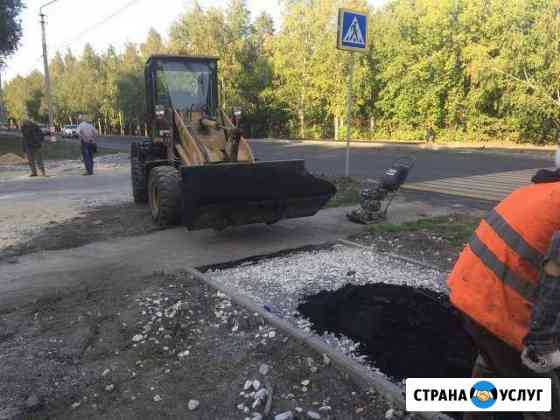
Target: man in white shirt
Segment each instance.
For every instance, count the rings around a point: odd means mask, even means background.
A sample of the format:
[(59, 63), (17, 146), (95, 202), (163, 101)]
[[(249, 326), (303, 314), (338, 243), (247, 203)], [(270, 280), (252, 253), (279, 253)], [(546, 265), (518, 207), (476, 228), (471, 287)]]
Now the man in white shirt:
[(86, 172), (82, 175), (93, 175), (94, 160), (93, 159), (94, 154), (97, 150), (97, 146), (95, 140), (97, 136), (97, 132), (95, 128), (89, 123), (85, 120), (84, 116), (80, 115), (79, 119), (80, 123), (78, 127), (78, 132), (82, 147), (82, 154), (85, 166)]

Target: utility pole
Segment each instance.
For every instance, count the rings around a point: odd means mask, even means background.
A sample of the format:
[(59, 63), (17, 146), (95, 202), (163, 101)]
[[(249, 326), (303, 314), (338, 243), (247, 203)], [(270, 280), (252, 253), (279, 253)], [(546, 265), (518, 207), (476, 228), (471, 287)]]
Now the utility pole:
[(4, 123), (5, 121), (5, 115), (3, 98), (3, 94), (2, 77), (2, 71), (3, 69), (1, 63), (0, 66), (0, 123)]
[(52, 107), (51, 86), (48, 65), (48, 60), (46, 40), (45, 21), (45, 16), (42, 12), (40, 15), (41, 19), (42, 35), (43, 61), (44, 63), (44, 71), (46, 90), (47, 95), (48, 117), (48, 124), (49, 130), (53, 125), (53, 112)]
[(59, 0), (51, 0), (40, 7), (39, 12), (41, 26), (42, 32), (42, 44), (43, 54), (44, 70), (46, 91), (47, 95), (48, 117), (49, 120), (48, 123), (49, 130), (51, 130), (54, 125), (53, 117), (52, 98), (51, 86), (48, 65), (47, 42), (46, 43), (45, 15), (43, 12), (43, 8)]

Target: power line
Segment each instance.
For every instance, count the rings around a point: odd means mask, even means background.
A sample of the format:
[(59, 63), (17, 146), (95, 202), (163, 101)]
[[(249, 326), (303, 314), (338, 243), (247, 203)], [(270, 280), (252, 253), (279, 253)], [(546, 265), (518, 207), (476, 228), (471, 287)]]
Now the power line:
[[(106, 23), (110, 20), (122, 13), (135, 4), (143, 0), (131, 0), (114, 12), (83, 30), (71, 39), (67, 39), (64, 43), (59, 44), (56, 46), (48, 46), (49, 50), (54, 51), (58, 51), (68, 47), (85, 36), (88, 33), (96, 29)], [(43, 60), (43, 56), (41, 54), (34, 62), (34, 64), (39, 64)], [(47, 3), (47, 5), (54, 2), (59, 0), (54, 0), (51, 2)]]
[(70, 39), (56, 46), (49, 48), (56, 50), (64, 49), (68, 47), (72, 44), (84, 37), (85, 35), (103, 25), (109, 21), (125, 11), (136, 3), (143, 0), (131, 0), (114, 12), (102, 19), (88, 27)]

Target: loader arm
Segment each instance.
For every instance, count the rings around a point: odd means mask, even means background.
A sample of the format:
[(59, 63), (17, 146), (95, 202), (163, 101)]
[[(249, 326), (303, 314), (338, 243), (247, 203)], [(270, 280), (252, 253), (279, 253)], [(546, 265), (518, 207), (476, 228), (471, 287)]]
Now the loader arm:
[(175, 142), (175, 147), (183, 164), (188, 166), (224, 162), (245, 162), (254, 163), (255, 161), (250, 145), (242, 136), (240, 129), (234, 126), (229, 118), (224, 112), (220, 110), (223, 125), (217, 121), (209, 119), (197, 113), (193, 113), (189, 122), (178, 110), (173, 110), (173, 116), (174, 124), (177, 130), (178, 138)]

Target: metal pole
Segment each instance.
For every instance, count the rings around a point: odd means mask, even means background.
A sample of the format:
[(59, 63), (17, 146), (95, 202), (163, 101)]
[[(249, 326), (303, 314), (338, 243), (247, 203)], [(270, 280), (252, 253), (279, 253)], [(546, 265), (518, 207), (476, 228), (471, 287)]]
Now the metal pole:
[(0, 123), (4, 123), (5, 119), (4, 107), (3, 100), (2, 79), (2, 71), (3, 69), (1, 63), (0, 65)]
[(40, 12), (42, 35), (43, 61), (44, 65), (45, 81), (47, 97), (48, 113), (48, 124), (49, 130), (54, 126), (53, 119), (52, 101), (51, 90), (51, 86), (48, 65), (47, 45), (46, 40), (45, 19), (45, 15), (41, 12)]
[(345, 134), (346, 140), (346, 155), (345, 174), (346, 178), (350, 176), (350, 138), (351, 132), (352, 110), (352, 93), (353, 77), (354, 57), (354, 53), (350, 51), (349, 56), (348, 73), (347, 96), (346, 123), (346, 130)]

